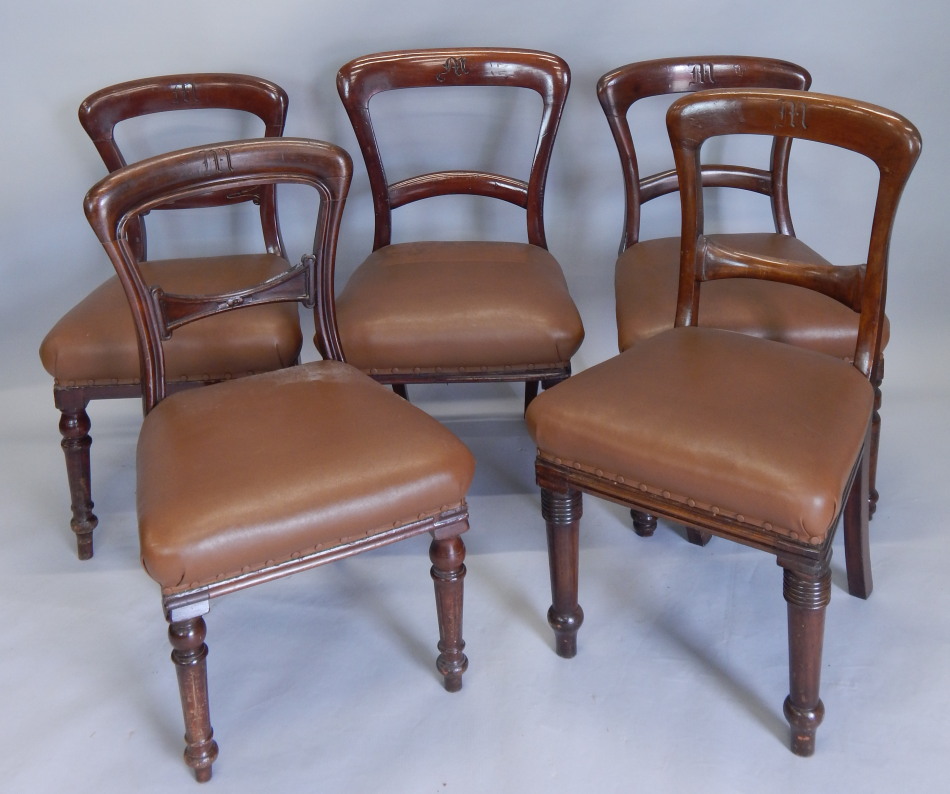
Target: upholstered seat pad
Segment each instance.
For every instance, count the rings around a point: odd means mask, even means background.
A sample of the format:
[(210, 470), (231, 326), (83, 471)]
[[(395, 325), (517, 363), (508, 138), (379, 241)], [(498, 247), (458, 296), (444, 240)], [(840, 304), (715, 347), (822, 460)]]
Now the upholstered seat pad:
[[(166, 345), (166, 364), (169, 380), (216, 380), (289, 366), (297, 360), (302, 344), (297, 305), (283, 303), (225, 312), (190, 324), (178, 330)], [(45, 338), (40, 349), (41, 362), (60, 387), (140, 382), (139, 354), (131, 311), (117, 276), (106, 281), (63, 316)], [(269, 254), (246, 255), (167, 260), (141, 264), (143, 273), (150, 283), (160, 285), (168, 292), (197, 295), (221, 293), (258, 283), (289, 268), (285, 259)]]
[[(853, 357), (859, 314), (829, 297), (801, 287), (756, 279), (725, 279), (703, 283), (699, 321), (701, 326), (716, 327), (790, 343), (842, 358)], [(623, 252), (616, 263), (615, 280), (618, 340), (620, 351), (673, 326), (677, 301), (680, 247), (679, 238), (661, 238), (637, 243)], [(764, 255), (817, 264), (829, 263), (797, 238), (773, 233), (710, 235), (710, 239), (728, 246)], [(890, 329), (885, 321), (884, 344)]]
[(543, 393), (530, 405), (526, 419), (543, 458), (583, 469), (603, 477), (685, 503), (700, 512), (742, 515), (742, 521), (810, 545), (823, 542), (840, 513), (842, 498), (867, 433), (873, 405), (873, 391), (867, 379), (845, 361), (804, 349), (728, 331), (693, 327), (672, 329), (639, 343), (618, 356), (581, 373)]
[(161, 402), (145, 419), (138, 447), (138, 510), (143, 566), (168, 591), (186, 589), (381, 532), (461, 504), (474, 472), (474, 461), (466, 447), (438, 422), (355, 369), (339, 362), (323, 361), (174, 394)]
[(346, 361), (364, 370), (400, 371), (513, 367), (518, 369), (567, 364), (585, 336), (580, 316), (570, 296), (559, 264), (547, 250), (528, 244), (497, 242), (414, 242), (386, 246), (372, 253), (355, 271), (337, 300), (337, 320)]

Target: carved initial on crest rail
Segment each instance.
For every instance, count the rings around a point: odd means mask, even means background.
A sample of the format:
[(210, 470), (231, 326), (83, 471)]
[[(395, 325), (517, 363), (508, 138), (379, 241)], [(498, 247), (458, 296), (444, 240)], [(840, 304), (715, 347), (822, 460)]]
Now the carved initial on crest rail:
[(436, 76), (437, 82), (444, 82), (447, 76), (451, 73), (458, 77), (469, 74), (465, 58), (452, 56), (446, 59), (443, 65), (443, 71)]
[(226, 147), (222, 149), (209, 149), (204, 151), (204, 166), (206, 172), (230, 172), (233, 170), (231, 161), (230, 152)]
[(782, 127), (807, 129), (806, 118), (806, 109), (804, 103), (784, 100), (780, 102), (779, 120), (778, 127)]
[(197, 102), (197, 91), (196, 86), (192, 83), (178, 83), (171, 86), (173, 96), (172, 100), (174, 104), (188, 104), (193, 102)]
[(688, 64), (688, 68), (692, 70), (692, 78), (689, 85), (715, 85), (716, 81), (713, 75), (713, 64), (709, 63), (698, 63), (696, 64)]

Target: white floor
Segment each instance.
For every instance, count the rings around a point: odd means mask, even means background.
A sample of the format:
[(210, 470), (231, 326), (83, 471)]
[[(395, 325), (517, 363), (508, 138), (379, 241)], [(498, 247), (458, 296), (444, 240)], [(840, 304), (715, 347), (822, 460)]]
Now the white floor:
[[(478, 459), (467, 560), (465, 631), (470, 665), (461, 694), (444, 693), (434, 668), (436, 628), (424, 538), (222, 599), (208, 617), (213, 724), (221, 752), (208, 790), (231, 792), (426, 793), (698, 791), (721, 792), (800, 791), (944, 792), (950, 721), (950, 599), (945, 582), (950, 560), (942, 498), (948, 477), (947, 389), (934, 390), (895, 376), (886, 381), (879, 511), (872, 524), (875, 592), (866, 603), (846, 595), (840, 549), (826, 633), (823, 696), (827, 711), (814, 758), (800, 759), (789, 753), (781, 705), (787, 691), (785, 616), (780, 570), (769, 556), (716, 539), (703, 550), (686, 543), (676, 528), (662, 525), (652, 540), (635, 537), (623, 509), (588, 498), (582, 528), (581, 599), (586, 615), (575, 660), (557, 658), (545, 617), (549, 599), (544, 532), (532, 470), (533, 448), (522, 424), (514, 387), (426, 388), (413, 395), (471, 446)], [(198, 791), (182, 761), (181, 716), (157, 588), (139, 567), (135, 538), (133, 453), (140, 413), (134, 401), (92, 404), (94, 495), (99, 522), (94, 560), (78, 562), (68, 524), (68, 501), (49, 384), (39, 374), (26, 385), (0, 390), (3, 429), (1, 599), (3, 609), (0, 789), (10, 792), (131, 792)]]

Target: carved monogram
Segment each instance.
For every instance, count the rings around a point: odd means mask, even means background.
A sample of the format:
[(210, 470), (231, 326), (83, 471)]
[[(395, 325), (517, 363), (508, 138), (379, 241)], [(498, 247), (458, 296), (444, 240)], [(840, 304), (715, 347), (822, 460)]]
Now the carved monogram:
[(458, 77), (469, 73), (464, 57), (453, 57), (455, 56), (446, 59), (443, 65), (443, 71), (436, 76), (437, 82), (444, 82), (446, 78), (450, 73)]
[(231, 161), (230, 152), (226, 147), (221, 149), (209, 149), (204, 151), (204, 166), (206, 172), (229, 172), (233, 170)]
[(171, 85), (174, 104), (187, 104), (197, 101), (197, 91), (196, 86), (192, 83), (180, 83)]
[(713, 75), (713, 64), (709, 63), (699, 63), (695, 64), (688, 64), (688, 68), (690, 68), (693, 75), (689, 85), (697, 85), (702, 86), (715, 85), (716, 81)]
[(779, 120), (777, 127), (782, 127), (807, 129), (806, 118), (806, 109), (804, 104), (785, 100), (780, 101)]

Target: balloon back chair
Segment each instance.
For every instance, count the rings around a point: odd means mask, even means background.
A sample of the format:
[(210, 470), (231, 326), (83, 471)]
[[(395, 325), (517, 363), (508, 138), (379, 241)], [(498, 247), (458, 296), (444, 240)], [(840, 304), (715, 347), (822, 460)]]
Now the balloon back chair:
[[(93, 531), (98, 523), (91, 496), (90, 421), (86, 409), (90, 400), (136, 397), (142, 394), (139, 356), (133, 321), (117, 277), (111, 278), (90, 293), (57, 322), (40, 345), (41, 362), (54, 380), (54, 403), (61, 412), (60, 427), (72, 505), (71, 526), (76, 535), (80, 560), (93, 556)], [(265, 137), (282, 136), (287, 112), (287, 95), (278, 85), (256, 77), (236, 74), (180, 74), (136, 80), (108, 87), (89, 96), (79, 108), (79, 118), (110, 172), (126, 165), (126, 158), (116, 142), (115, 129), (121, 122), (162, 112), (186, 110), (228, 110), (227, 120), (241, 124), (245, 117), (260, 119)], [(302, 343), (297, 307), (284, 304), (260, 306), (251, 311), (232, 313), (183, 329), (168, 350), (168, 387), (173, 390), (281, 368), (297, 362)], [(144, 265), (146, 270), (161, 271), (162, 282), (175, 291), (225, 291), (245, 281), (265, 280), (285, 266), (273, 187), (266, 186), (242, 192), (214, 192), (155, 209), (192, 209), (250, 202), (259, 204), (264, 247), (261, 253), (167, 260)], [(141, 216), (127, 224), (128, 241), (138, 261), (147, 260), (145, 221)]]
[[(224, 143), (157, 156), (115, 171), (92, 188), (85, 200), (86, 215), (110, 258), (129, 304), (142, 359), (142, 389), (146, 413), (137, 448), (137, 506), (142, 562), (149, 575), (160, 585), (179, 682), (186, 732), (185, 760), (200, 780), (208, 780), (218, 751), (209, 717), (204, 616), (214, 598), (426, 532), (432, 535), (430, 552), (440, 631), (438, 666), (448, 691), (459, 690), (467, 664), (461, 634), (464, 545), (459, 535), (469, 527), (465, 497), (475, 467), (471, 454), (446, 428), (366, 375), (340, 361), (324, 360), (170, 394), (168, 350), (178, 333), (228, 313), (281, 301), (313, 303), (317, 283), (331, 268), (344, 201), (351, 178), (351, 160), (341, 148), (305, 139), (277, 138)], [(275, 276), (218, 293), (182, 294), (167, 290), (139, 261), (128, 233), (141, 215), (157, 207), (198, 199), (213, 190), (241, 195), (285, 183), (312, 186), (320, 198), (313, 252)], [(326, 317), (331, 308), (317, 304), (317, 314)]]
[[(603, 75), (596, 89), (620, 155), (625, 195), (624, 229), (615, 271), (616, 311), (620, 351), (673, 326), (676, 308), (680, 241), (676, 236), (641, 240), (641, 217), (644, 203), (679, 190), (676, 169), (641, 176), (630, 122), (635, 102), (651, 98), (719, 88), (763, 88), (808, 90), (812, 78), (803, 67), (780, 60), (745, 56), (699, 56), (690, 58), (671, 58), (628, 64)], [(825, 295), (789, 284), (732, 278), (709, 284), (704, 291), (704, 309), (701, 324), (792, 343), (842, 358), (852, 355), (858, 330), (859, 313)], [(776, 135), (773, 139), (768, 169), (726, 163), (704, 164), (702, 178), (705, 187), (738, 188), (769, 197), (774, 224), (774, 231), (731, 234), (728, 244), (755, 253), (824, 266), (828, 261), (795, 237), (788, 197), (788, 172), (791, 138)], [(874, 512), (878, 499), (876, 484), (883, 355), (877, 357), (872, 378), (877, 396), (870, 454), (870, 513)], [(653, 516), (634, 514), (634, 525), (639, 534), (650, 535), (657, 524)], [(881, 351), (887, 343), (890, 328), (885, 318)], [(691, 531), (690, 539), (700, 543), (707, 538)]]
[[(794, 753), (810, 756), (824, 711), (819, 690), (825, 610), (830, 598), (832, 540), (842, 512), (849, 592), (864, 599), (872, 591), (867, 532), (869, 452), (874, 393), (871, 382), (882, 341), (889, 241), (900, 194), (920, 152), (920, 134), (905, 118), (882, 108), (852, 100), (791, 90), (738, 89), (703, 92), (679, 98), (667, 116), (681, 192), (682, 240), (675, 327), (644, 339), (617, 356), (575, 376), (535, 399), (525, 416), (538, 448), (536, 469), (548, 535), (553, 603), (548, 615), (560, 656), (573, 657), (583, 613), (578, 603), (578, 536), (583, 491), (773, 554), (783, 569), (788, 616), (790, 691), (784, 706)], [(872, 160), (880, 171), (866, 264), (838, 266), (789, 262), (775, 249), (760, 253), (734, 247), (734, 237), (704, 233), (701, 145), (711, 138), (731, 134), (777, 135), (849, 149)], [(708, 288), (724, 278), (768, 279), (820, 292), (859, 314), (856, 343), (847, 360), (774, 340), (701, 325)]]
[[(552, 54), (534, 51), (491, 49), (442, 49), (383, 53), (361, 57), (344, 65), (338, 75), (338, 88), (366, 163), (375, 211), (374, 251), (359, 265), (337, 297), (337, 322), (346, 360), (406, 396), (406, 384), (440, 382), (525, 381), (527, 404), (540, 385), (548, 386), (570, 376), (570, 360), (583, 340), (583, 327), (560, 266), (547, 249), (543, 212), (545, 186), (554, 142), (571, 78), (567, 63)], [(426, 173), (389, 183), (370, 113), (370, 100), (383, 91), (429, 87), (442, 91), (475, 86), (502, 88), (523, 88), (537, 93), (542, 101), (540, 127), (527, 179), (470, 170), (451, 170)], [(413, 202), (448, 195), (473, 195), (504, 201), (526, 210), (527, 242), (435, 240), (392, 243), (392, 211)], [(316, 344), (328, 354), (326, 342), (318, 337)]]

